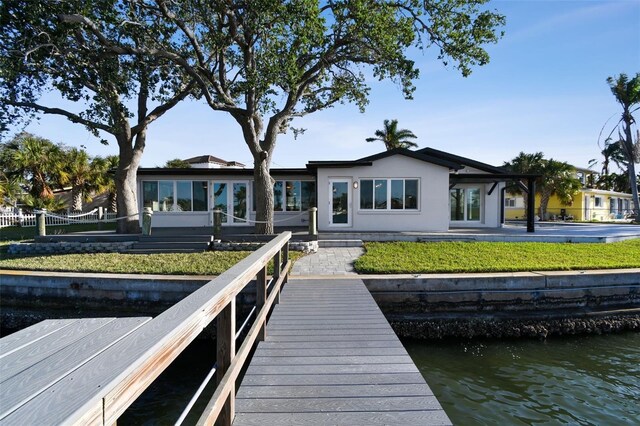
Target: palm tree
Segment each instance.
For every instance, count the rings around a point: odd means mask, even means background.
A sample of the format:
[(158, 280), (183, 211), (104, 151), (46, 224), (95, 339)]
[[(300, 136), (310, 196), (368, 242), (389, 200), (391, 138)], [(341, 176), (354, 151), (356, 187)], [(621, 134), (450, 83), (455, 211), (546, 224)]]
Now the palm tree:
[[(528, 174), (538, 174), (541, 176), (536, 179), (536, 193), (540, 195), (539, 217), (543, 219), (545, 218), (547, 206), (550, 198), (555, 194), (563, 204), (571, 204), (575, 195), (581, 187), (581, 182), (576, 176), (575, 168), (567, 163), (545, 158), (542, 152), (531, 154), (521, 153), (510, 162), (505, 162), (503, 166), (506, 170), (513, 173)], [(509, 192), (517, 194), (522, 194), (521, 187), (514, 185), (508, 187)], [(527, 197), (524, 197), (525, 205), (525, 209), (530, 208), (527, 204)]]
[(116, 186), (114, 176), (114, 172), (118, 166), (119, 161), (119, 157), (115, 155), (111, 155), (106, 157), (95, 157), (91, 163), (91, 168), (94, 172), (93, 189), (96, 193), (107, 193), (108, 197), (108, 208), (110, 211), (117, 212), (117, 197)]
[(636, 73), (635, 77), (630, 79), (626, 74), (622, 73), (616, 78), (608, 77), (607, 82), (616, 100), (622, 107), (623, 111), (620, 119), (611, 132), (609, 136), (617, 129), (620, 137), (620, 143), (626, 160), (627, 172), (631, 189), (636, 217), (635, 221), (640, 222), (640, 203), (638, 195), (638, 186), (635, 168), (635, 163), (640, 162), (640, 142), (637, 136), (635, 143), (632, 134), (632, 127), (636, 122), (632, 113), (638, 110), (640, 103), (640, 73)]
[(572, 205), (573, 198), (580, 189), (582, 185), (579, 179), (577, 179), (575, 168), (567, 163), (550, 159), (543, 161), (543, 166), (541, 171), (542, 175), (537, 184), (537, 191), (540, 195), (539, 217), (543, 219), (546, 219), (546, 211), (550, 198), (555, 194), (560, 202), (566, 205)]
[(45, 199), (53, 198), (53, 186), (60, 182), (64, 164), (61, 158), (61, 151), (59, 147), (49, 140), (26, 133), (21, 133), (3, 147), (3, 162), (6, 168), (5, 172), (7, 176), (14, 178), (20, 177), (29, 183), (29, 192), (34, 198)]
[(407, 129), (398, 129), (398, 120), (384, 120), (384, 129), (375, 131), (375, 137), (367, 138), (366, 142), (382, 141), (388, 151), (397, 148), (415, 148), (419, 146), (409, 139), (416, 139), (417, 137), (413, 132)]
[[(503, 163), (503, 167), (509, 172), (517, 174), (541, 174), (544, 166), (544, 155), (542, 152), (538, 152), (531, 154), (527, 154), (521, 151), (512, 161)], [(523, 192), (520, 186), (515, 184), (511, 184), (507, 186), (507, 191), (513, 194), (522, 195)], [(523, 197), (525, 210), (526, 211), (528, 207), (527, 204), (527, 197)], [(536, 182), (536, 189), (539, 190), (537, 180)]]
[(63, 151), (64, 167), (61, 179), (62, 184), (71, 184), (72, 202), (72, 211), (82, 211), (83, 207), (83, 201), (90, 201), (90, 196), (93, 182), (97, 176), (90, 164), (88, 154), (84, 150), (76, 148), (72, 148)]

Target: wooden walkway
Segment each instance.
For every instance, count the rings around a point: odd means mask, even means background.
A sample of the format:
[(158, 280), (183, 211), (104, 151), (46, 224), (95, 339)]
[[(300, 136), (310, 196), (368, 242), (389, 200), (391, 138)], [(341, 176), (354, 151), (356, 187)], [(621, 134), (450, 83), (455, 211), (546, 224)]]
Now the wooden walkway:
[[(10, 335), (0, 340), (0, 424), (5, 425), (45, 424), (46, 418), (53, 419), (57, 413), (54, 405), (57, 400), (54, 385), (74, 378), (74, 374), (80, 369), (98, 370), (104, 367), (97, 357), (151, 319), (146, 317), (136, 318), (107, 318), (52, 320), (46, 320)], [(67, 397), (74, 401), (84, 398), (89, 391), (79, 383), (84, 377), (77, 377), (76, 386), (67, 386)], [(27, 420), (36, 413), (40, 413), (46, 416), (38, 420)]]
[(266, 340), (259, 344), (237, 394), (234, 425), (373, 425), (377, 424), (418, 425), (452, 424), (361, 280), (357, 279), (339, 280), (291, 280), (284, 288), (281, 299), (268, 323)]

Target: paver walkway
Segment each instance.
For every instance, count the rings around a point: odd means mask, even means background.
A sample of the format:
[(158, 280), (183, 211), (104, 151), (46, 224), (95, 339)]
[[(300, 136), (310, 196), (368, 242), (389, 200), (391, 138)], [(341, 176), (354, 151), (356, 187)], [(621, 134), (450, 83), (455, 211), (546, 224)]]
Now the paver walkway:
[(354, 261), (364, 254), (364, 249), (360, 247), (344, 247), (342, 248), (319, 248), (317, 252), (303, 257), (295, 262), (291, 272), (292, 276), (316, 276), (339, 275), (356, 275), (353, 265)]
[(450, 421), (417, 368), (361, 280), (356, 277), (337, 280), (291, 280), (284, 288), (280, 302), (275, 308), (267, 327), (266, 340), (259, 343), (237, 394), (234, 426), (364, 425), (451, 425)]

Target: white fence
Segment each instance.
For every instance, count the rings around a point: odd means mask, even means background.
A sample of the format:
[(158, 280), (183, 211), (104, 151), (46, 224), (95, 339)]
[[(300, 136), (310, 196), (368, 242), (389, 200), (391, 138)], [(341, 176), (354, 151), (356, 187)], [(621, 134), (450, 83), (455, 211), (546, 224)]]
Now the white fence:
[[(45, 220), (45, 225), (58, 225), (85, 224), (100, 223), (98, 212), (99, 211), (95, 210), (88, 213), (80, 214), (60, 214), (46, 213)], [(0, 216), (0, 228), (10, 227), (11, 226), (34, 227), (37, 225), (36, 214), (1, 213)], [(112, 221), (116, 219), (117, 214), (114, 212), (106, 212), (102, 221)]]

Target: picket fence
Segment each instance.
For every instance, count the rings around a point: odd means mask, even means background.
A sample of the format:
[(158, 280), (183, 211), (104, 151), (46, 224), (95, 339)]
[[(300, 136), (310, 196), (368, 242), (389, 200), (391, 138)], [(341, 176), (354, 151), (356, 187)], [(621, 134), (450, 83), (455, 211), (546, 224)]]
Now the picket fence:
[[(83, 214), (74, 214), (62, 213), (58, 214), (46, 213), (45, 220), (46, 225), (63, 225), (100, 223), (98, 211), (97, 210)], [(4, 228), (13, 226), (34, 227), (37, 225), (36, 214), (0, 213), (0, 228)], [(117, 218), (117, 213), (113, 212), (106, 212), (102, 221), (111, 221)]]

